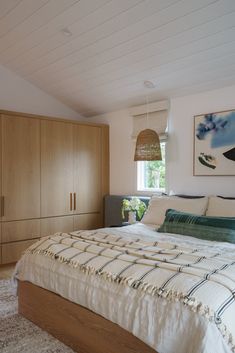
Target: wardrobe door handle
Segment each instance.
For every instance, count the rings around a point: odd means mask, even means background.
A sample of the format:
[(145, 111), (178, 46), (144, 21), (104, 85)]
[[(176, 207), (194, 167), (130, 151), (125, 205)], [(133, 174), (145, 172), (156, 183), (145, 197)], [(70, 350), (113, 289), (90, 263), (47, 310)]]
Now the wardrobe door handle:
[(3, 195), (1, 198), (1, 217), (4, 217), (4, 213), (5, 199)]
[(74, 193), (74, 210), (76, 210), (76, 193)]
[(70, 193), (70, 211), (74, 210), (73, 209), (73, 206), (72, 193)]

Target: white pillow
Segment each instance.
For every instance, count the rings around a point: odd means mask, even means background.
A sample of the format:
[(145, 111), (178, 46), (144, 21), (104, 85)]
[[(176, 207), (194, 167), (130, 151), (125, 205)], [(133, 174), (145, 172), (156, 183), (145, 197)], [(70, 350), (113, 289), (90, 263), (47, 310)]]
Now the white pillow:
[(208, 208), (206, 214), (206, 216), (210, 216), (227, 217), (235, 217), (235, 200), (225, 199), (218, 197), (214, 196), (209, 198)]
[(159, 197), (153, 196), (150, 201), (148, 208), (141, 222), (147, 224), (156, 224), (160, 225), (164, 222), (166, 210), (169, 209), (173, 209), (184, 212), (192, 213), (198, 215), (204, 215), (206, 211), (208, 202), (208, 198), (204, 197), (199, 199), (190, 199), (182, 198), (174, 196), (169, 197), (163, 196)]

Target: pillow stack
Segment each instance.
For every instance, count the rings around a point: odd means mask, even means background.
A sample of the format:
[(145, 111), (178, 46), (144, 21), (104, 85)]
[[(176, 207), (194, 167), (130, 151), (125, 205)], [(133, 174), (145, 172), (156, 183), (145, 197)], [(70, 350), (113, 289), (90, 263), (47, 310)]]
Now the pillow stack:
[(210, 197), (209, 200), (208, 207), (206, 213), (207, 216), (230, 217), (235, 217), (235, 199), (228, 198), (228, 199), (220, 197)]
[(216, 241), (222, 241), (226, 242), (235, 243), (235, 217), (224, 217), (202, 216), (198, 216), (194, 214), (186, 213), (175, 210), (170, 209), (166, 211), (166, 216), (164, 222), (158, 230), (158, 232), (179, 234), (192, 236), (197, 238)]
[(204, 215), (206, 211), (208, 202), (208, 198), (206, 197), (194, 199), (191, 199), (173, 196), (153, 196), (150, 201), (148, 208), (142, 220), (142, 223), (149, 224), (161, 225), (164, 221), (166, 212), (169, 209), (175, 209), (179, 211), (191, 213), (198, 215)]
[(235, 199), (228, 199), (220, 197), (186, 197), (182, 194), (177, 196), (153, 196), (150, 201), (148, 209), (143, 217), (142, 222), (146, 224), (153, 224), (160, 227), (158, 231), (166, 233), (172, 233), (192, 236), (197, 238), (218, 241), (224, 241), (232, 243), (235, 243)]

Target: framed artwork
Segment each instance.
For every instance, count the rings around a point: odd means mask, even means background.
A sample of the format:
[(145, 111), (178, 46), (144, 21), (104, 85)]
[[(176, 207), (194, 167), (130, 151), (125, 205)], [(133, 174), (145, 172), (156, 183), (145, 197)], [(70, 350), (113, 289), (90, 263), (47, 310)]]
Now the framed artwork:
[(235, 175), (235, 109), (233, 110), (225, 111), (206, 114), (194, 116), (194, 176), (224, 176)]

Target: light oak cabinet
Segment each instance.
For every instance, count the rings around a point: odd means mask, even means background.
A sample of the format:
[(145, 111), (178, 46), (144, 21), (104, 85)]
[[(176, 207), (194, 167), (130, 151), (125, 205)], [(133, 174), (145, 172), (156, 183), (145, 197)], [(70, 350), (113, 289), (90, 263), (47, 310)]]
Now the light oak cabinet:
[(103, 226), (103, 196), (109, 192), (109, 137), (108, 126), (99, 124), (86, 124), (79, 122), (57, 119), (12, 112), (0, 111), (0, 194), (1, 198), (0, 207), (0, 264), (8, 263), (17, 261), (24, 250), (40, 237), (52, 234), (56, 232), (69, 232), (79, 229), (91, 229)]
[(101, 179), (102, 175), (101, 171), (102, 167), (102, 141), (101, 128), (99, 127), (76, 125), (74, 128), (74, 170), (74, 209), (75, 213), (85, 213), (100, 212), (102, 199), (101, 198), (102, 188)]
[[(2, 220), (4, 209), (4, 199), (2, 195), (2, 118), (0, 114), (0, 221)], [(0, 230), (0, 245), (1, 243), (1, 229)], [(0, 262), (1, 260), (1, 254), (0, 256)], [(1, 251), (1, 246), (0, 249)], [(1, 224), (0, 227), (1, 228)]]
[(73, 125), (68, 123), (59, 122), (55, 121), (43, 120), (41, 122), (41, 217), (46, 217), (67, 215), (73, 212), (71, 204), (72, 200), (73, 184)]
[(2, 116), (2, 196), (3, 200), (2, 205), (2, 220), (8, 220), (6, 221), (36, 218), (40, 217), (40, 120), (36, 119), (25, 118), (18, 116)]
[(57, 232), (72, 232), (74, 229), (74, 223), (73, 216), (65, 216), (63, 217), (53, 217), (49, 218), (41, 219), (41, 237), (53, 234)]
[(47, 121), (41, 121), (41, 217), (49, 217), (61, 215), (78, 214), (100, 212), (102, 207), (102, 128), (95, 126), (80, 125)]
[(2, 252), (1, 239), (1, 224), (0, 226), (0, 265), (2, 262)]
[(2, 264), (13, 263), (19, 260), (19, 259), (24, 251), (31, 245), (36, 241), (34, 240), (26, 240), (28, 241), (11, 242), (13, 243), (2, 244)]
[(39, 219), (36, 219), (32, 220), (28, 220), (9, 222), (2, 222), (2, 243), (7, 243), (17, 241), (25, 240), (36, 239), (40, 237), (40, 221)]

